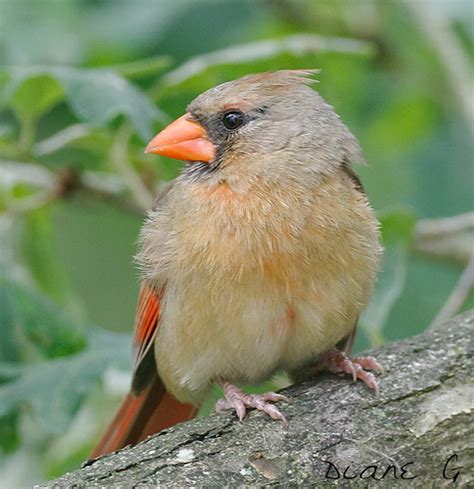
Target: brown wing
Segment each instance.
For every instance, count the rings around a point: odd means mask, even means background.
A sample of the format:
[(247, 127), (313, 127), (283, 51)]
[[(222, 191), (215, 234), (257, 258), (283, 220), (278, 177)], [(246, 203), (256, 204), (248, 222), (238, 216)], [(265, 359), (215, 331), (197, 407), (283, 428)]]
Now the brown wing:
[(181, 403), (168, 393), (158, 374), (154, 357), (154, 351), (152, 347), (159, 325), (160, 306), (159, 293), (150, 285), (143, 281), (140, 290), (135, 324), (134, 341), (135, 358), (131, 393), (126, 397), (110, 425), (90, 456), (94, 458), (119, 449), (130, 444), (135, 444), (149, 436), (177, 423), (193, 418), (197, 412), (197, 408), (189, 404)]
[(146, 387), (151, 380), (156, 368), (152, 346), (159, 327), (160, 305), (160, 301), (158, 293), (154, 287), (143, 280), (140, 289), (135, 321), (133, 346), (134, 350), (134, 362), (132, 378), (132, 392), (137, 395)]

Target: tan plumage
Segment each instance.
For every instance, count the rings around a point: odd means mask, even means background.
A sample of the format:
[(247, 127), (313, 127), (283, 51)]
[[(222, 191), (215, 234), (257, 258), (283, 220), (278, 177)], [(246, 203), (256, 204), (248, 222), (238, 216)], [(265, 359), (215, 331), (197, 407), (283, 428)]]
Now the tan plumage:
[[(309, 87), (298, 72), (251, 76), (205, 93), (190, 106), (212, 114), (227, 106), (239, 106), (240, 99), (254, 106), (262, 102), (279, 110), (257, 127), (248, 127), (249, 136), (242, 134), (217, 172), (199, 177), (185, 171), (175, 182), (148, 217), (141, 236), (141, 249), (138, 259), (146, 279), (160, 287), (166, 285), (162, 303), (161, 323), (155, 342), (155, 355), (160, 375), (170, 391), (180, 400), (199, 402), (218, 376), (232, 382), (257, 382), (268, 377), (278, 369), (292, 370), (316, 359), (350, 332), (371, 295), (379, 259), (378, 225), (365, 196), (344, 170), (343, 161), (361, 160), (357, 143), (329, 106)], [(298, 108), (308, 114), (297, 119)], [(267, 144), (261, 142), (260, 134), (269, 140)]]
[[(145, 286), (139, 303), (136, 327), (137, 356), (132, 392), (142, 397), (155, 381), (183, 403), (200, 404), (214, 381), (224, 386), (224, 398), (216, 408), (233, 408), (242, 419), (247, 405), (264, 411), (272, 417), (286, 421), (276, 407), (267, 403), (282, 400), (283, 396), (271, 393), (257, 398), (247, 396), (231, 384), (260, 382), (281, 368), (293, 375), (317, 364), (335, 371), (351, 373), (376, 390), (375, 377), (363, 369), (379, 368), (374, 359), (351, 360), (333, 348), (346, 337), (351, 336), (361, 311), (367, 305), (374, 285), (381, 251), (377, 221), (351, 165), (363, 161), (358, 143), (328, 104), (309, 86), (311, 71), (285, 71), (251, 75), (206, 91), (189, 105), (188, 112), (152, 140), (146, 150), (190, 161), (149, 213), (141, 234), (138, 261)], [(141, 422), (133, 439), (127, 435), (131, 428), (116, 418), (112, 444), (103, 439), (97, 454), (136, 441), (152, 431)], [(168, 409), (183, 411), (182, 420), (193, 414), (191, 407), (178, 403)], [(129, 412), (139, 413), (149, 394), (140, 403)], [(122, 410), (129, 409), (131, 400)]]

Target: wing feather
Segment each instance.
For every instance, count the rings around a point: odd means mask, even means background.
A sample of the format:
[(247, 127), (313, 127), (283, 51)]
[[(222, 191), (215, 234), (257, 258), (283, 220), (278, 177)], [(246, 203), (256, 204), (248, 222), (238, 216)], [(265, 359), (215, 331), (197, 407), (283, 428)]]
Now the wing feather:
[[(140, 289), (134, 329), (134, 339), (133, 346), (134, 350), (133, 385), (145, 386), (147, 383), (140, 379), (135, 379), (136, 376), (143, 375), (143, 365), (151, 363), (146, 360), (151, 356), (152, 352), (151, 348), (158, 330), (160, 313), (160, 295), (155, 288), (145, 281), (142, 281)], [(152, 367), (154, 367), (154, 362), (152, 362)]]

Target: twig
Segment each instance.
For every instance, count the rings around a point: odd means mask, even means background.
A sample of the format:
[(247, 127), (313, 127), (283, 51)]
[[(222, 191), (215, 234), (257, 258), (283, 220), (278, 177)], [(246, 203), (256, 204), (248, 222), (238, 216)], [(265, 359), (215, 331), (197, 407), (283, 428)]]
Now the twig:
[(120, 64), (110, 66), (108, 69), (118, 73), (127, 78), (131, 79), (154, 75), (158, 72), (170, 66), (171, 62), (171, 58), (168, 56), (156, 56), (126, 63)]
[(442, 14), (433, 2), (420, 2), (412, 0), (405, 0), (405, 4), (410, 8), (416, 20), (439, 56), (439, 58), (445, 69), (451, 85), (453, 94), (457, 98), (459, 107), (463, 113), (472, 133), (474, 134), (474, 99), (472, 85), (472, 72), (470, 60), (464, 51), (462, 46), (450, 27), (447, 16)]
[(132, 133), (131, 129), (127, 124), (123, 124), (119, 129), (112, 145), (110, 155), (110, 159), (121, 175), (128, 187), (135, 202), (141, 209), (146, 210), (152, 206), (154, 199), (152, 192), (146, 186), (140, 177), (131, 165), (128, 159), (128, 143)]
[(430, 326), (431, 328), (455, 315), (461, 308), (469, 294), (474, 284), (474, 240), (472, 231), (474, 231), (474, 211), (450, 217), (438, 219), (427, 219), (419, 221), (415, 228), (415, 235), (414, 246), (416, 251), (438, 257), (450, 258), (467, 264), (462, 274), (450, 295)]
[(76, 175), (71, 169), (64, 169), (52, 178), (52, 185), (48, 185), (46, 189), (39, 191), (32, 195), (14, 200), (6, 210), (4, 214), (8, 216), (18, 216), (39, 209), (64, 196), (70, 192), (76, 186)]
[(465, 266), (468, 262), (472, 253), (473, 247), (473, 237), (465, 233), (466, 234), (451, 235), (435, 240), (419, 241), (415, 242), (414, 251), (420, 254), (446, 261), (456, 263)]
[(434, 327), (452, 317), (460, 310), (467, 298), (474, 285), (474, 252), (467, 266), (464, 270), (455, 287), (449, 296), (447, 300), (431, 324), (430, 328)]
[(58, 193), (55, 188), (51, 190), (40, 191), (30, 196), (18, 199), (5, 210), (5, 216), (17, 217), (39, 209), (51, 203), (59, 197)]
[(420, 239), (431, 239), (440, 237), (444, 235), (461, 232), (470, 229), (474, 230), (474, 212), (469, 212), (450, 217), (435, 219), (425, 219), (421, 220), (417, 223), (415, 232)]
[(51, 136), (35, 144), (32, 149), (35, 155), (40, 156), (53, 153), (73, 141), (84, 137), (91, 133), (93, 127), (88, 124), (80, 123), (71, 125)]
[[(3, 213), (17, 216), (34, 210), (50, 203), (57, 197), (58, 188), (64, 188), (64, 175), (72, 174), (70, 169), (62, 174), (57, 174), (35, 163), (15, 162), (0, 162), (0, 180), (2, 187), (8, 189), (17, 184), (25, 184), (39, 189), (38, 194), (23, 198), (6, 209)], [(67, 191), (81, 191), (96, 198), (110, 202), (127, 211), (137, 215), (143, 215), (145, 209), (139, 205), (127, 198), (128, 187), (124, 180), (118, 175), (99, 172), (84, 171), (79, 175), (74, 175), (74, 182), (68, 184)]]
[(20, 132), (18, 140), (18, 147), (22, 153), (27, 153), (31, 147), (35, 139), (36, 131), (36, 122), (35, 118), (27, 116), (21, 114), (17, 114), (18, 119), (20, 124)]
[(0, 181), (3, 188), (10, 188), (18, 184), (24, 184), (41, 188), (54, 188), (55, 184), (55, 174), (43, 166), (33, 163), (14, 161), (4, 161), (0, 161)]
[(446, 259), (466, 265), (469, 261), (473, 252), (474, 242), (474, 212), (470, 212), (451, 217), (438, 219), (430, 219), (420, 220), (416, 225), (414, 235), (414, 243), (413, 247), (416, 252), (438, 258)]
[(349, 38), (322, 36), (311, 34), (298, 34), (279, 39), (258, 41), (234, 46), (192, 58), (174, 70), (169, 72), (161, 78), (159, 84), (152, 89), (151, 94), (152, 98), (157, 98), (162, 88), (176, 85), (217, 65), (251, 62), (285, 53), (289, 53), (299, 56), (316, 53), (327, 52), (338, 52), (369, 56), (372, 52), (372, 45), (368, 42)]
[(78, 190), (84, 192), (93, 197), (110, 203), (123, 210), (135, 215), (142, 216), (146, 209), (139, 205), (134, 201), (130, 200), (126, 195), (128, 188), (124, 181), (116, 175), (96, 172), (85, 172), (80, 175), (78, 186)]

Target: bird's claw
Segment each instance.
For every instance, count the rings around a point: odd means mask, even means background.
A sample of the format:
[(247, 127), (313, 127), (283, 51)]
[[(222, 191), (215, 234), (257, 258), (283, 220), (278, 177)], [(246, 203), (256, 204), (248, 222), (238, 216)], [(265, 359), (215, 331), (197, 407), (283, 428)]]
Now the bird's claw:
[(289, 425), (286, 419), (281, 413), (277, 407), (273, 403), (281, 401), (290, 402), (286, 396), (272, 392), (268, 392), (263, 394), (246, 394), (234, 385), (227, 382), (221, 382), (224, 392), (224, 397), (216, 402), (215, 408), (216, 412), (220, 412), (224, 410), (231, 409), (235, 410), (236, 414), (240, 421), (244, 419), (247, 412), (247, 408), (253, 408), (263, 412), (270, 416), (272, 419), (282, 421), (285, 426)]
[(383, 367), (379, 364), (375, 358), (371, 356), (366, 356), (368, 357), (353, 357), (352, 362), (357, 364), (361, 366), (363, 369), (376, 371), (376, 372), (381, 374), (385, 373)]
[(373, 370), (380, 373), (384, 371), (383, 367), (377, 362), (375, 358), (370, 356), (366, 357), (359, 357), (351, 358), (343, 352), (336, 349), (332, 349), (321, 357), (318, 363), (320, 364), (322, 370), (327, 370), (334, 373), (345, 373), (351, 375), (354, 381), (358, 379), (364, 382), (367, 387), (374, 390), (377, 396), (379, 395), (379, 387), (375, 375), (367, 370)]

